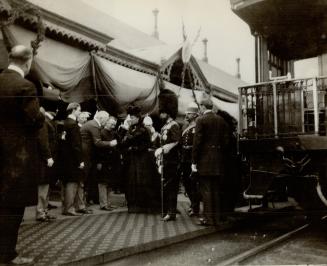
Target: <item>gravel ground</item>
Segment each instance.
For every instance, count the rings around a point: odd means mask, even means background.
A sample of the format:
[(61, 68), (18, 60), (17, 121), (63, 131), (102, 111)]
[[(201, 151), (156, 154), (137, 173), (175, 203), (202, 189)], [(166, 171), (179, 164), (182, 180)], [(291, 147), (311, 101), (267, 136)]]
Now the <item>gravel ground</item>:
[(243, 262), (242, 265), (287, 265), (309, 265), (307, 264), (316, 265), (327, 265), (327, 221), (325, 220), (321, 223), (317, 222), (302, 233), (298, 234), (295, 238), (293, 238), (286, 242), (271, 249), (264, 253), (259, 254), (255, 257)]

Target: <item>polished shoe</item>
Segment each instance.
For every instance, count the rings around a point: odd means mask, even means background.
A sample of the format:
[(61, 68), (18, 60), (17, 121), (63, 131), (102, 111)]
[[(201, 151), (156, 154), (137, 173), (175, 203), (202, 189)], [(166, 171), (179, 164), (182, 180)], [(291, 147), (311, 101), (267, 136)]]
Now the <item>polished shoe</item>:
[(31, 264), (35, 261), (33, 260), (35, 259), (26, 257), (18, 256), (10, 262), (10, 265), (26, 265)]
[(210, 226), (210, 225), (206, 219), (202, 218), (201, 217), (198, 221), (197, 225), (204, 226)]
[(174, 215), (167, 214), (165, 217), (164, 216), (162, 220), (165, 222), (171, 221), (175, 221), (176, 220), (176, 216)]
[(63, 215), (68, 216), (81, 216), (81, 214), (74, 212), (66, 212), (64, 213), (63, 214)]
[(54, 209), (58, 208), (58, 207), (49, 203), (48, 202), (48, 207), (47, 207), (50, 211), (50, 209)]
[(50, 214), (46, 214), (46, 219), (49, 220), (55, 220), (58, 218), (55, 216)]
[(188, 216), (191, 217), (198, 216), (199, 214), (199, 213), (192, 210), (188, 212)]
[(36, 221), (43, 222), (44, 222), (48, 221), (46, 217), (44, 216), (36, 218)]
[(107, 207), (102, 207), (99, 209), (106, 211), (111, 211), (114, 209), (111, 207), (105, 206)]
[(76, 213), (87, 214), (93, 214), (93, 211), (89, 209), (81, 209), (76, 211), (78, 212)]

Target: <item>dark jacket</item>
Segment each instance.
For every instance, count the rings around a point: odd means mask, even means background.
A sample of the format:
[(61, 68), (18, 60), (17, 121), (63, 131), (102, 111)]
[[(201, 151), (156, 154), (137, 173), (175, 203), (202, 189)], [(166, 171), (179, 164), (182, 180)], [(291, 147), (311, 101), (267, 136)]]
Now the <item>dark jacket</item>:
[[(121, 154), (119, 150), (119, 143), (117, 146), (108, 148), (97, 148), (98, 158), (98, 162), (101, 163), (102, 167), (98, 175), (97, 174), (97, 179), (99, 183), (105, 183), (110, 185), (115, 186), (120, 183), (121, 171)], [(110, 141), (115, 140), (119, 141), (118, 135), (115, 130), (101, 129), (101, 137), (103, 141)]]
[(33, 84), (20, 76), (20, 74), (11, 70), (5, 70), (0, 75), (0, 204), (7, 206), (17, 206), (21, 207), (31, 205), (36, 203), (37, 187), (37, 180), (38, 168), (34, 166), (38, 155), (38, 143), (37, 139), (39, 129), (43, 126), (44, 120), (44, 116), (39, 110), (39, 102), (36, 96), (36, 90)]
[[(167, 123), (162, 127), (161, 132), (161, 136), (160, 141), (161, 146), (165, 146), (167, 144), (176, 143), (174, 142), (179, 142), (181, 137), (181, 132), (179, 124), (176, 121), (172, 120), (171, 121)], [(178, 164), (179, 162), (179, 145), (174, 146), (169, 152), (164, 154), (163, 159), (164, 166), (166, 164)]]
[(83, 162), (82, 147), (81, 137), (80, 133), (80, 129), (76, 121), (68, 117), (64, 122), (62, 144), (62, 152), (61, 156), (63, 157), (62, 163), (63, 163), (64, 174), (63, 181), (66, 182), (77, 182), (81, 181), (82, 175), (82, 171), (79, 167), (80, 163)]
[[(39, 158), (40, 162), (39, 163), (40, 173), (38, 177), (38, 184), (49, 184), (55, 178), (55, 174), (57, 162), (57, 136), (56, 125), (50, 119), (46, 117), (44, 125), (39, 131), (39, 138), (38, 136), (39, 144)], [(54, 165), (51, 167), (47, 167), (47, 160), (51, 157), (54, 161)]]
[(82, 141), (83, 152), (84, 160), (86, 164), (86, 168), (89, 169), (90, 165), (98, 160), (96, 152), (97, 147), (98, 148), (111, 148), (110, 146), (110, 142), (108, 141), (103, 141), (101, 138), (101, 128), (95, 120), (90, 120), (85, 123), (80, 129)]
[(195, 134), (193, 140), (192, 163), (197, 164), (197, 168), (200, 175), (206, 175), (210, 176), (221, 175), (224, 173), (224, 163), (223, 156), (228, 143), (228, 130), (227, 125), (223, 118), (217, 115), (212, 112), (208, 112), (196, 120)]

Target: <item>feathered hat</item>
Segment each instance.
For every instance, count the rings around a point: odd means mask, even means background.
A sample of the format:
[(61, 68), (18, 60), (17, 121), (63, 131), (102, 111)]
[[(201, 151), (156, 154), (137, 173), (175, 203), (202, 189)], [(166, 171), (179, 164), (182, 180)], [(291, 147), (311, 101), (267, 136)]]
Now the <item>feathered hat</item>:
[(159, 113), (166, 113), (171, 117), (174, 119), (177, 117), (178, 111), (178, 98), (176, 94), (174, 92), (167, 89), (163, 89), (162, 91), (161, 89), (159, 96), (158, 95), (159, 101)]

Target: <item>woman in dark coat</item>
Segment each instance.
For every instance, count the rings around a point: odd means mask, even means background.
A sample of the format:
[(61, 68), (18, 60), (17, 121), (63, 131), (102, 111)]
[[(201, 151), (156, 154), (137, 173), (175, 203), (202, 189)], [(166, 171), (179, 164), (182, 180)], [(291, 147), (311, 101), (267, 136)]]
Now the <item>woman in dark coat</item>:
[(153, 154), (149, 149), (151, 146), (151, 137), (148, 130), (143, 125), (140, 114), (140, 110), (137, 106), (132, 106), (128, 109), (129, 119), (125, 120), (125, 128), (126, 132), (121, 143), (127, 148), (126, 159), (127, 168), (126, 171), (126, 196), (129, 212), (154, 213), (160, 213), (160, 178), (158, 175), (154, 159)]

